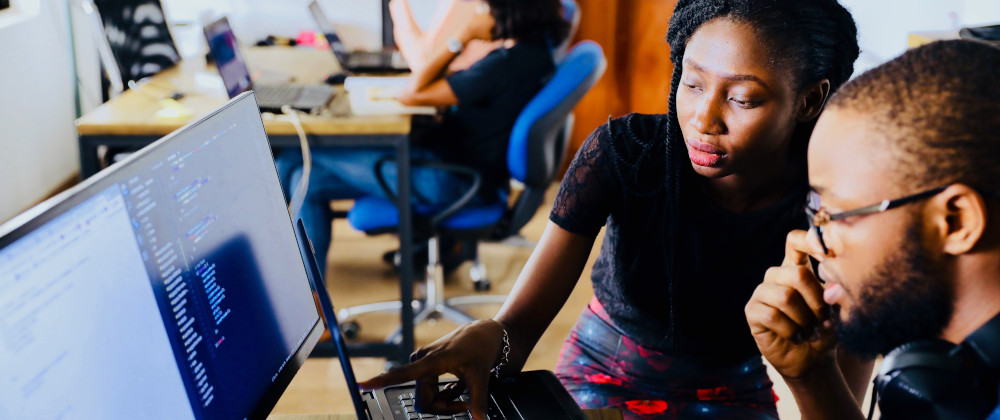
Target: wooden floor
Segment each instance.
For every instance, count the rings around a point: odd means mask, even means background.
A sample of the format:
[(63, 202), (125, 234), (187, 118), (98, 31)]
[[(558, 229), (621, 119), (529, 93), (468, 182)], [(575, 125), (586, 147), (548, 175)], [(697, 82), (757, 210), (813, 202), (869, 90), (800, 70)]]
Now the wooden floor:
[[(398, 241), (391, 235), (369, 237), (352, 229), (342, 219), (334, 222), (334, 238), (327, 274), (333, 304), (336, 308), (399, 298), (398, 282), (391, 270), (380, 260), (383, 252), (398, 247)], [(272, 414), (312, 414), (353, 412), (350, 397), (337, 359), (310, 358), (300, 370), (273, 410)], [(591, 259), (581, 279), (568, 301), (541, 339), (528, 360), (526, 369), (553, 369), (563, 341), (591, 297), (590, 268), (600, 248), (601, 236), (591, 252)], [(532, 249), (502, 244), (483, 244), (480, 252), (493, 285), (492, 294), (509, 292)], [(372, 315), (360, 318), (360, 340), (380, 340), (398, 326), (398, 315)], [(445, 296), (456, 296), (477, 293), (472, 289), (467, 262), (447, 279)], [(535, 218), (522, 230), (523, 237), (536, 242), (543, 231), (556, 189), (554, 185)], [(779, 413), (783, 419), (799, 419), (800, 415), (787, 388), (771, 370), (779, 400)], [(445, 321), (423, 325), (416, 327), (417, 345), (430, 343), (454, 328), (455, 324)], [(384, 360), (371, 358), (353, 358), (352, 364), (359, 381), (382, 372)], [(500, 308), (497, 304), (468, 311), (476, 317), (490, 317)], [(336, 208), (344, 203), (335, 203)]]

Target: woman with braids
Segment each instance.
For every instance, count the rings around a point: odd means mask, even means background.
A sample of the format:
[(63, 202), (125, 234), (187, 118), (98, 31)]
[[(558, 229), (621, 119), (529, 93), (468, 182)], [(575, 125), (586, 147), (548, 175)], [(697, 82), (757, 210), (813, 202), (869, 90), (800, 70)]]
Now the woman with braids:
[[(674, 67), (667, 115), (627, 115), (598, 128), (582, 146), (564, 178), (547, 227), (508, 299), (494, 319), (469, 323), (412, 355), (413, 362), (361, 384), (373, 388), (416, 378), (418, 408), (432, 412), (462, 408), (464, 403), (449, 402), (455, 390), (437, 392), (437, 376), (447, 372), (458, 376), (471, 393), (470, 407), (476, 419), (485, 419), (486, 385), (490, 369), (497, 365), (501, 375), (517, 372), (576, 284), (600, 229), (606, 227), (603, 244), (592, 274), (595, 296), (565, 342), (555, 373), (583, 408), (619, 407), (627, 419), (676, 418), (777, 419), (773, 387), (748, 329), (743, 309), (768, 267), (781, 264), (787, 232), (807, 226), (802, 213), (808, 190), (805, 154), (808, 138), (827, 97), (849, 78), (859, 51), (852, 16), (835, 0), (678, 0), (667, 35)], [(858, 402), (863, 398), (872, 363), (842, 353), (840, 367)], [(811, 314), (818, 326), (827, 314)]]

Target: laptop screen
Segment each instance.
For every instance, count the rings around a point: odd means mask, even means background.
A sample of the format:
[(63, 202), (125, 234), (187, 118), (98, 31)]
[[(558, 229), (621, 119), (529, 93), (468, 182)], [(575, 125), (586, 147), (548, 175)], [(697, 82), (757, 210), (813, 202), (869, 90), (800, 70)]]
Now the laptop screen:
[(233, 98), (251, 88), (251, 76), (241, 52), (236, 38), (226, 17), (223, 17), (204, 26), (204, 32), (209, 49), (230, 98)]
[(0, 226), (0, 391), (0, 418), (199, 419), (265, 417), (316, 342), (322, 329), (254, 96), (248, 92), (215, 113), (174, 133), (79, 185)]
[(347, 50), (337, 34), (333, 24), (326, 16), (318, 2), (314, 0), (309, 5), (309, 9), (318, 27), (323, 34), (330, 46), (338, 61), (343, 65), (347, 62)]

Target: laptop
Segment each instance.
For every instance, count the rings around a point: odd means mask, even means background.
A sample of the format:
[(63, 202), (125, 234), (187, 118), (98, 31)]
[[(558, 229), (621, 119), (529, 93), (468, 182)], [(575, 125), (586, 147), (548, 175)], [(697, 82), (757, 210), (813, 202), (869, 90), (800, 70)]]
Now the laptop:
[[(466, 412), (448, 415), (432, 415), (417, 412), (414, 406), (416, 386), (413, 382), (371, 391), (362, 391), (358, 385), (349, 359), (344, 337), (339, 327), (333, 307), (311, 245), (308, 239), (301, 219), (297, 219), (295, 225), (296, 235), (299, 239), (299, 250), (307, 264), (309, 281), (319, 300), (320, 306), (333, 340), (358, 419), (367, 420), (406, 420), (413, 419), (472, 420), (471, 413)], [(568, 392), (550, 371), (527, 371), (502, 380), (492, 380), (489, 386), (489, 398), (488, 415), (490, 419), (532, 420), (536, 419), (557, 420), (583, 420), (587, 418)], [(438, 383), (441, 388), (456, 380), (443, 380)], [(465, 401), (469, 401), (468, 393), (459, 397)]]
[[(288, 213), (259, 111), (251, 91), (237, 96), (219, 109), (143, 149), (67, 191), (0, 225), (0, 419), (265, 419), (325, 330), (313, 297), (316, 289), (328, 320), (336, 319), (300, 221), (293, 225)], [(491, 389), (495, 414), (514, 419), (584, 418), (567, 393), (550, 374), (540, 381), (529, 375)], [(339, 328), (330, 324), (359, 419), (414, 418), (404, 412), (413, 385), (362, 393), (358, 390)]]
[(252, 93), (243, 93), (216, 111), (145, 148), (73, 188), (0, 225), (0, 419), (265, 419), (324, 331), (307, 278), (260, 115)]
[(204, 26), (204, 33), (212, 56), (230, 98), (234, 98), (240, 94), (249, 90), (254, 90), (260, 107), (264, 111), (279, 113), (282, 106), (287, 105), (292, 108), (309, 112), (325, 106), (333, 96), (335, 90), (332, 86), (321, 84), (313, 85), (291, 84), (269, 85), (259, 85), (251, 81), (251, 76), (236, 38), (226, 17), (223, 17)]
[(316, 0), (313, 0), (309, 5), (309, 10), (320, 30), (325, 36), (336, 59), (346, 71), (354, 73), (390, 73), (409, 72), (409, 67), (398, 50), (372, 51), (348, 51), (337, 34), (333, 23), (329, 20)]

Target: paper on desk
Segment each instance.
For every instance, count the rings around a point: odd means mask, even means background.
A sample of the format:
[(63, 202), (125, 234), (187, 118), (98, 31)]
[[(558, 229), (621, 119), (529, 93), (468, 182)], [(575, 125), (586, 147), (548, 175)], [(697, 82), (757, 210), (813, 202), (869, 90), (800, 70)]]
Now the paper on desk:
[(359, 115), (423, 114), (430, 115), (437, 113), (436, 108), (428, 106), (407, 106), (400, 103), (398, 99), (407, 81), (407, 77), (347, 77), (343, 87), (347, 90), (352, 113)]

